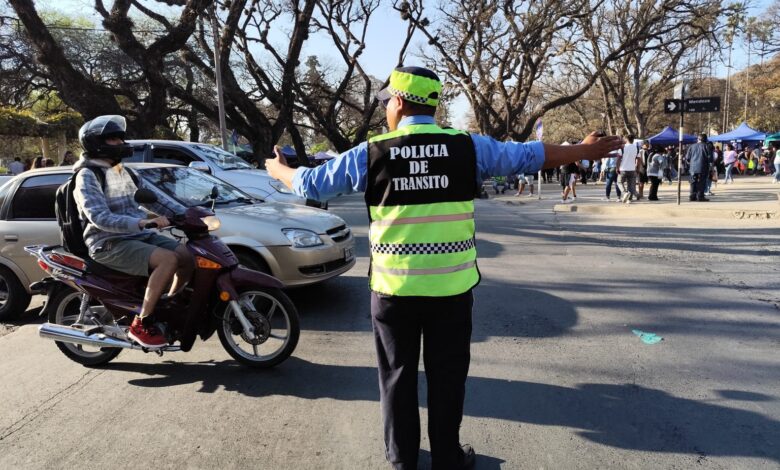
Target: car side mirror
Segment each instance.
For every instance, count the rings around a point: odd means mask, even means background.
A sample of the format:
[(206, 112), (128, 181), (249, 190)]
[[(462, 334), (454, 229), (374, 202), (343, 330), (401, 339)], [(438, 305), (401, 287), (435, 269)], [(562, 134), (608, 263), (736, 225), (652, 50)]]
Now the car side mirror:
[(211, 171), (207, 163), (200, 161), (194, 161), (189, 163), (189, 168), (192, 168), (198, 171), (200, 171), (206, 173), (211, 173)]
[(134, 199), (136, 203), (143, 204), (152, 204), (157, 202), (158, 200), (156, 193), (148, 189), (140, 188), (134, 194)]

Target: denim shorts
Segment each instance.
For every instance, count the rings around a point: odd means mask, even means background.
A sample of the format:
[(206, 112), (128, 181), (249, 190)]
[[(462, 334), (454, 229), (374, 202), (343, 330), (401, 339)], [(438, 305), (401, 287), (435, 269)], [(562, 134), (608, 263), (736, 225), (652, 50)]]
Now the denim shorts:
[(95, 252), (90, 258), (102, 265), (127, 274), (137, 276), (149, 276), (149, 263), (152, 253), (158, 248), (162, 248), (175, 251), (179, 244), (176, 240), (151, 232), (148, 236), (138, 238), (106, 240), (101, 251)]

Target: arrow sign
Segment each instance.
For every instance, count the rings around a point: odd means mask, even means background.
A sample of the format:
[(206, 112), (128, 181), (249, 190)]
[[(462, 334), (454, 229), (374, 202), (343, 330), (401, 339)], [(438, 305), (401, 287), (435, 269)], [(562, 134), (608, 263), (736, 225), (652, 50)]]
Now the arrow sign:
[(664, 99), (664, 113), (678, 113), (682, 111), (681, 100), (675, 99)]

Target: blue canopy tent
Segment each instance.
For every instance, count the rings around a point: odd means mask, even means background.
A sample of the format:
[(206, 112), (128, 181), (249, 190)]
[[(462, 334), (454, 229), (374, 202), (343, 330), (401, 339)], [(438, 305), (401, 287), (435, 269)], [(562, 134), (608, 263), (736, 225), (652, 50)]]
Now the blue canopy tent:
[(744, 122), (734, 130), (726, 133), (711, 137), (709, 140), (713, 142), (729, 142), (733, 141), (746, 142), (755, 142), (759, 141), (763, 142), (767, 137), (766, 133), (761, 132), (751, 128)]
[[(651, 145), (661, 145), (661, 146), (678, 144), (679, 140), (679, 133), (671, 127), (667, 126), (659, 133), (646, 139)], [(694, 135), (683, 134), (683, 144), (689, 144), (697, 142), (697, 139)]]
[(295, 149), (291, 146), (290, 145), (286, 145), (281, 148), (281, 152), (283, 156), (288, 157), (296, 157), (296, 153)]

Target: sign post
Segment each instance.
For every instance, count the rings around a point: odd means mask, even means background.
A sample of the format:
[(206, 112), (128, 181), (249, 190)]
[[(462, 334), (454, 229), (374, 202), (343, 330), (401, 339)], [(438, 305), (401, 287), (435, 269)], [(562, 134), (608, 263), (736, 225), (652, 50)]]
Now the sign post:
[(681, 191), (682, 161), (683, 157), (682, 150), (684, 131), (684, 114), (687, 112), (691, 113), (718, 112), (720, 109), (720, 97), (685, 98), (686, 84), (684, 80), (683, 82), (676, 86), (674, 90), (674, 99), (668, 99), (664, 100), (664, 113), (670, 114), (675, 113), (679, 113), (680, 117), (679, 130), (678, 153), (678, 173), (677, 204), (681, 205)]

